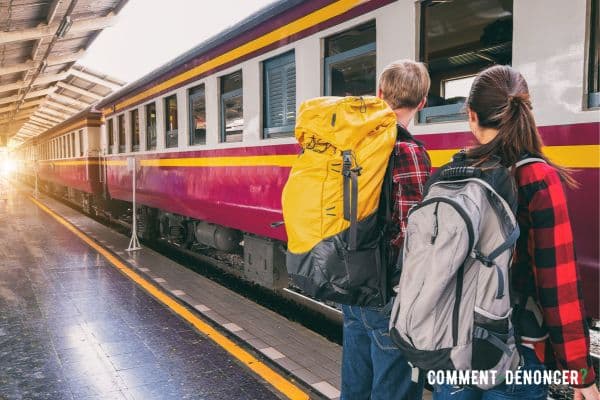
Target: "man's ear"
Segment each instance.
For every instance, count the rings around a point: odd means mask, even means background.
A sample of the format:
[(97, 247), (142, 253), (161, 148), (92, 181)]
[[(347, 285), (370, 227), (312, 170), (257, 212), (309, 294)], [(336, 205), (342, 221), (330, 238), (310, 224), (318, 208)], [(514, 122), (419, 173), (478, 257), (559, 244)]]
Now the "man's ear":
[(468, 107), (465, 109), (467, 110), (468, 118), (469, 122), (478, 125), (479, 123), (477, 113), (472, 110)]
[(427, 98), (425, 96), (418, 105), (417, 108), (418, 111), (421, 111), (425, 106), (427, 102)]

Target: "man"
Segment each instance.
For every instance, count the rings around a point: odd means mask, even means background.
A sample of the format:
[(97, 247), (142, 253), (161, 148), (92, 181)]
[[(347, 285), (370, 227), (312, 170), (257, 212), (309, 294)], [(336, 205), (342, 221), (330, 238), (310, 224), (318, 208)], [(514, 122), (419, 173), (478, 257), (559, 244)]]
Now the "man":
[[(344, 329), (342, 371), (342, 400), (382, 400), (421, 399), (424, 379), (413, 370), (393, 343), (388, 332), (389, 320), (387, 309), (343, 305)], [(412, 137), (407, 128), (419, 110), (424, 107), (430, 84), (430, 77), (424, 64), (408, 60), (401, 60), (391, 64), (385, 68), (379, 79), (378, 97), (382, 98), (396, 114), (398, 135), (396, 144), (392, 154), (393, 176), (393, 219), (396, 233), (389, 238), (393, 249), (392, 265), (394, 263), (404, 240), (408, 210), (422, 200), (424, 185), (430, 174), (430, 159), (422, 145)], [(391, 271), (391, 284), (395, 286), (399, 278)]]

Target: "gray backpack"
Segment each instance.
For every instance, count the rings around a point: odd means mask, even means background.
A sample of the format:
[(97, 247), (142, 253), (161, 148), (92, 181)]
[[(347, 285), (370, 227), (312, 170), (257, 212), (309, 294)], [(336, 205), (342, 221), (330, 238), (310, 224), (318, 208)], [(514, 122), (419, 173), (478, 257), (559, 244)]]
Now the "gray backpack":
[[(478, 167), (471, 167), (464, 153), (458, 153), (451, 163), (439, 169), (428, 182), (423, 202), (409, 211), (406, 237), (401, 258), (401, 274), (391, 315), (390, 332), (392, 338), (413, 365), (425, 370), (497, 370), (495, 385), (502, 383), (506, 370), (516, 370), (520, 363), (511, 317), (512, 305), (509, 287), (510, 279), (509, 272), (515, 243), (520, 233), (515, 215), (517, 203), (517, 188), (510, 171), (495, 160)], [(524, 159), (517, 166), (541, 160), (537, 159)], [(477, 387), (487, 389), (494, 386), (490, 381), (487, 385), (479, 383)]]

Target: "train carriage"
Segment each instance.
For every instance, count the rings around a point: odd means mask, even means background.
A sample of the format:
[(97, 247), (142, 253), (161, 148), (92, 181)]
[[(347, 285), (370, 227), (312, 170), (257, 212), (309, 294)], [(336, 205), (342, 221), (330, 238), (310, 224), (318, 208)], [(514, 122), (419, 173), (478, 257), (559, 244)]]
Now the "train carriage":
[(29, 176), (29, 181), (33, 182), (37, 170), (38, 185), (48, 191), (62, 196), (82, 207), (87, 211), (92, 211), (92, 206), (98, 203), (102, 197), (104, 190), (101, 180), (101, 161), (99, 155), (100, 147), (100, 129), (102, 122), (102, 113), (92, 109), (87, 109), (40, 135), (28, 143), (29, 151), (26, 164), (21, 170)]
[(145, 235), (158, 235), (182, 245), (197, 242), (228, 250), (242, 238), (246, 260), (258, 257), (265, 262), (260, 267), (246, 265), (245, 277), (265, 285), (285, 285), (285, 280), (271, 278), (283, 269), (278, 243), (285, 242), (285, 229), (275, 223), (282, 220), (280, 194), (298, 149), (293, 134), (296, 111), (302, 100), (324, 95), (375, 95), (377, 76), (388, 63), (403, 58), (423, 60), (428, 66), (433, 81), (426, 108), (417, 116), (410, 130), (427, 145), (435, 168), (445, 163), (456, 150), (473, 143), (463, 107), (473, 76), (492, 64), (509, 64), (521, 71), (529, 83), (536, 117), (549, 156), (557, 163), (573, 168), (581, 189), (568, 191), (569, 203), (589, 314), (598, 318), (599, 236), (600, 90), (599, 65), (598, 0), (567, 2), (560, 0), (369, 0), (280, 0), (108, 97), (99, 104), (105, 119), (99, 143), (109, 197), (118, 201), (131, 202), (132, 171), (127, 168), (127, 157), (138, 158), (136, 194)]

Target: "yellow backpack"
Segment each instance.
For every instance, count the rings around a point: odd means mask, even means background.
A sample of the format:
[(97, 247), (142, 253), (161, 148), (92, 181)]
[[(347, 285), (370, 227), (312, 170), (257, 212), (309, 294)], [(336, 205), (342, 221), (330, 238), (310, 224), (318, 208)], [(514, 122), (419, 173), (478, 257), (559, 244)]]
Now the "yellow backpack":
[[(306, 101), (300, 107), (295, 130), (295, 135), (303, 151), (294, 163), (288, 180), (282, 192), (283, 215), (288, 238), (287, 269), (294, 285), (313, 297), (345, 304), (382, 305), (386, 300), (386, 279), (387, 261), (381, 243), (384, 229), (379, 206), (382, 189), (391, 154), (397, 137), (396, 118), (394, 113), (383, 100), (375, 97), (322, 97)], [(391, 175), (387, 180), (391, 186)]]

